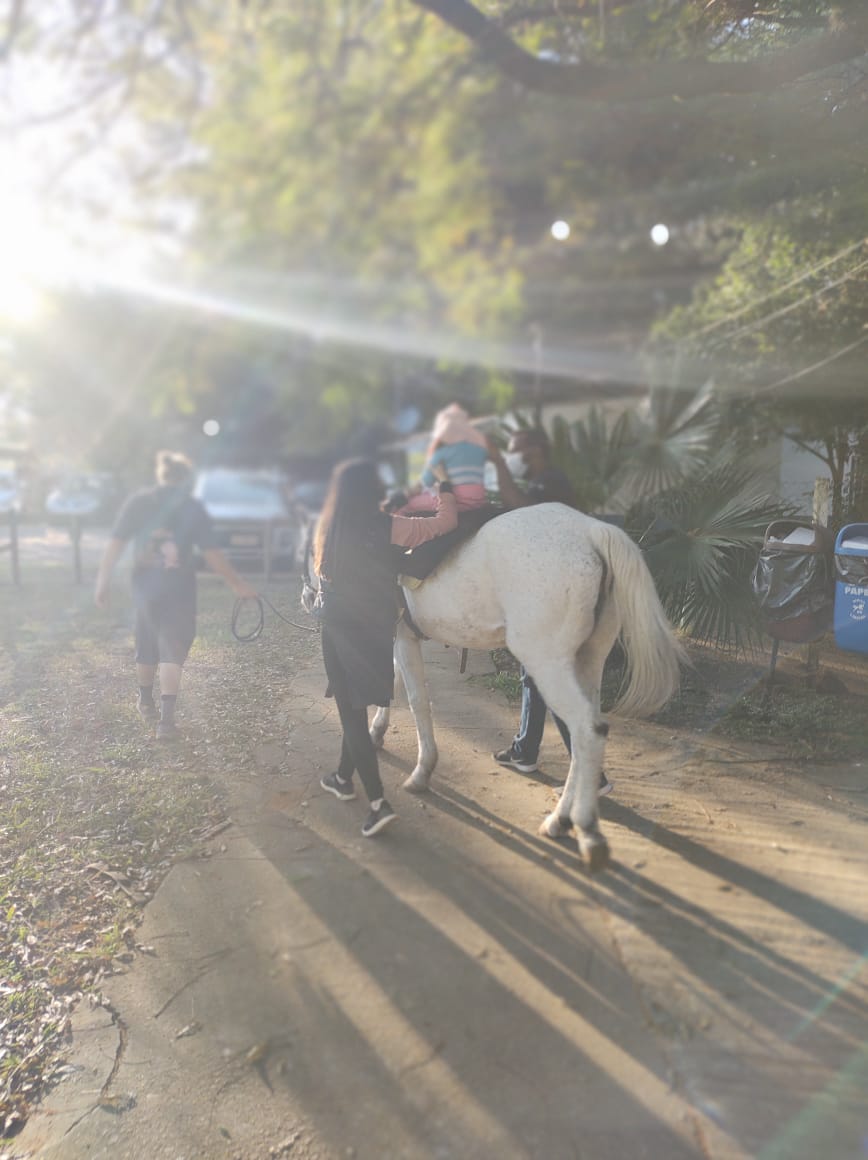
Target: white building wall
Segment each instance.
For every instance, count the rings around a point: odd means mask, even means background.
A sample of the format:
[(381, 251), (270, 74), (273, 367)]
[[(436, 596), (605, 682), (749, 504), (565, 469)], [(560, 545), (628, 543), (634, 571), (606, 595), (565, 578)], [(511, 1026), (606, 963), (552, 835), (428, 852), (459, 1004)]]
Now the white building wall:
[(781, 500), (798, 504), (800, 512), (809, 516), (812, 511), (812, 501), (814, 485), (817, 478), (830, 478), (830, 474), (826, 466), (819, 458), (799, 447), (787, 439), (782, 437), (780, 451), (780, 463), (779, 484)]

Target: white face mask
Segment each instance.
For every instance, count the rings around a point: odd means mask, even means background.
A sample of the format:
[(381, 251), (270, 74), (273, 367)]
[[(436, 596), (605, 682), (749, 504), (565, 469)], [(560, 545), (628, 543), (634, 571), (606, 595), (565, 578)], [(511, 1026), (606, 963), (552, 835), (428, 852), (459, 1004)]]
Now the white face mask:
[(512, 476), (517, 479), (523, 479), (527, 472), (527, 465), (522, 452), (517, 451), (505, 452), (504, 460)]

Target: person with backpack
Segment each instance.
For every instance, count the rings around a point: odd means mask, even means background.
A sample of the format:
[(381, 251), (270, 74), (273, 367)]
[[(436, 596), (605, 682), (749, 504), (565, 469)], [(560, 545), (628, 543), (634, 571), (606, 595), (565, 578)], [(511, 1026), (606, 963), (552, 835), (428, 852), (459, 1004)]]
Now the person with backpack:
[[(255, 598), (257, 592), (239, 575), (216, 545), (211, 520), (204, 506), (190, 494), (193, 467), (186, 455), (162, 450), (156, 458), (156, 485), (137, 491), (126, 500), (117, 517), (98, 570), (94, 599), (100, 609), (109, 606), (111, 574), (129, 542), (133, 545), (131, 584), (135, 613), (135, 651), (139, 689), (137, 709), (144, 721), (156, 723), (156, 739), (167, 742), (179, 737), (174, 714), (184, 664), (196, 634), (196, 578), (193, 549), (198, 549), (209, 568), (220, 576), (239, 599)], [(153, 686), (158, 667), (161, 698), (159, 712), (154, 701)]]

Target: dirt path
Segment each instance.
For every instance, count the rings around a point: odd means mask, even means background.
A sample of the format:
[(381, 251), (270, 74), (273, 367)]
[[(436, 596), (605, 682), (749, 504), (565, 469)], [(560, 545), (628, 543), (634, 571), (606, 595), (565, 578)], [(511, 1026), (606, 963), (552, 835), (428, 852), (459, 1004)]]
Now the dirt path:
[[(534, 836), (566, 765), (550, 729), (539, 779), (499, 771), (488, 755), (511, 735), (515, 713), (501, 697), (458, 675), (456, 653), (427, 645), (442, 756), (433, 794), (419, 800), (397, 788), (413, 764), (414, 742), (408, 712), (400, 708), (383, 757), (384, 778), (401, 823), (375, 842), (361, 838), (362, 803), (339, 803), (319, 789), (318, 777), (333, 767), (338, 735), (334, 710), (323, 700), (319, 660), (311, 640), (286, 630), (284, 675), (263, 667), (259, 706), (242, 731), (238, 723), (237, 679), (225, 671), (235, 645), (213, 643), (194, 657), (187, 692), (190, 761), (219, 747), (233, 824), (211, 838), (207, 855), (176, 864), (145, 913), (136, 961), (102, 984), (103, 1004), (78, 1009), (68, 1075), (8, 1148), (8, 1155), (53, 1158), (263, 1158), (555, 1158), (676, 1160), (681, 1157), (841, 1158), (865, 1154), (868, 1054), (866, 781), (863, 767), (793, 769), (760, 749), (727, 745), (671, 728), (620, 722), (613, 726), (606, 766), (617, 787), (601, 812), (617, 863), (593, 882), (580, 871), (573, 843), (553, 844)], [(490, 668), (487, 656), (475, 653), (468, 676)]]

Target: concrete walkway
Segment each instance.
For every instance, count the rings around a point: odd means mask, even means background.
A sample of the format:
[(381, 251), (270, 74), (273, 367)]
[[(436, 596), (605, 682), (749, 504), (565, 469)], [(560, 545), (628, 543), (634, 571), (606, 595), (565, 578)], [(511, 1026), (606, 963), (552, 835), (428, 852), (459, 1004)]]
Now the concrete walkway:
[[(233, 824), (209, 841), (209, 855), (176, 865), (146, 912), (135, 962), (103, 985), (104, 1004), (78, 1010), (68, 1076), (14, 1142), (10, 1155), (62, 1160), (221, 1159), (494, 1160), (680, 1160), (694, 1157), (826, 1160), (863, 1156), (868, 1132), (868, 984), (868, 854), (864, 768), (790, 769), (762, 752), (643, 724), (614, 722), (606, 766), (617, 788), (602, 810), (616, 865), (594, 881), (582, 872), (573, 842), (550, 843), (535, 836), (567, 766), (554, 729), (548, 729), (542, 776), (527, 779), (494, 766), (489, 753), (509, 740), (517, 715), (499, 695), (458, 674), (457, 653), (429, 644), (431, 682), (442, 756), (433, 792), (422, 800), (397, 788), (413, 763), (415, 743), (408, 712), (399, 708), (382, 761), (384, 780), (401, 821), (374, 842), (360, 837), (363, 802), (340, 803), (319, 789), (318, 778), (334, 767), (339, 731), (316, 663), (298, 673), (278, 712), (290, 728), (272, 743), (289, 752), (291, 775), (242, 777), (233, 791)], [(490, 667), (486, 654), (471, 654), (471, 676)]]

